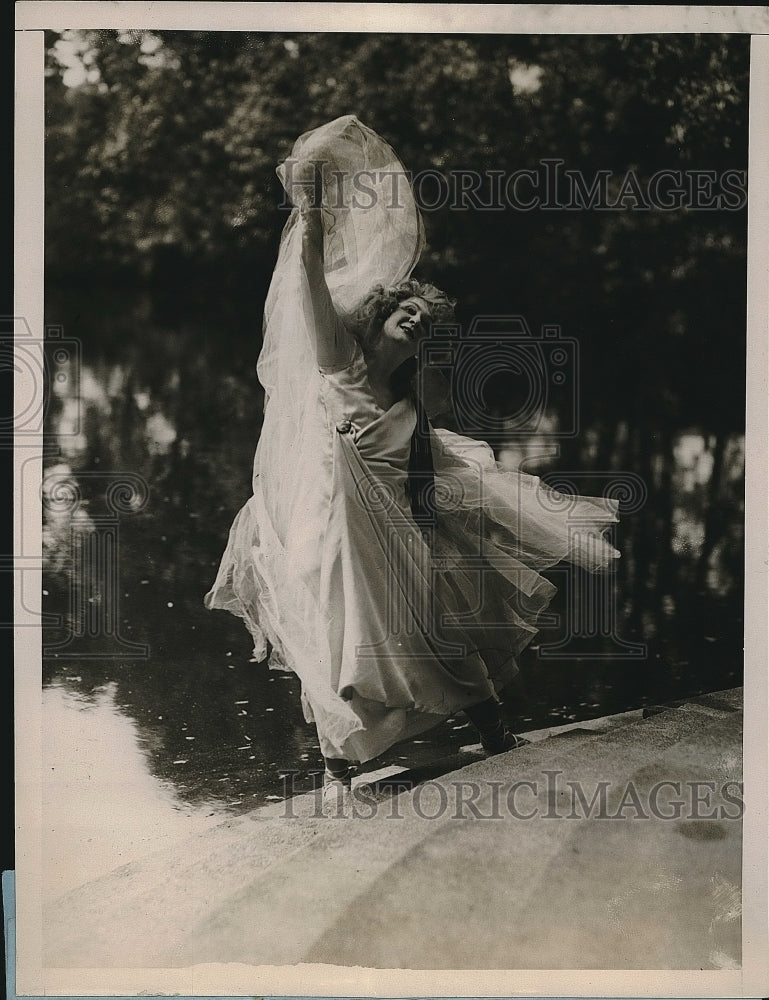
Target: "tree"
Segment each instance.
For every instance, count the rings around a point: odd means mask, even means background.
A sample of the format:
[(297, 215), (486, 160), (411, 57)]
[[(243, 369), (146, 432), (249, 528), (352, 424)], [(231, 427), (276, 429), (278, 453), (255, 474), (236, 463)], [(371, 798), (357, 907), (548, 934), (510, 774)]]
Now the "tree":
[[(234, 294), (245, 285), (264, 294), (285, 213), (274, 168), (300, 132), (352, 111), (391, 142), (430, 196), (429, 170), (449, 182), (474, 173), (484, 180), (478, 199), (490, 197), (490, 171), (541, 170), (544, 160), (558, 160), (588, 183), (604, 170), (614, 197), (630, 175), (642, 190), (657, 170), (745, 170), (747, 151), (748, 36), (443, 36), (91, 31), (48, 36), (46, 256), (50, 275), (90, 280), (96, 271), (127, 272), (187, 290)], [(741, 426), (743, 411), (745, 211), (640, 210), (631, 184), (625, 210), (521, 210), (503, 203), (487, 211), (445, 199), (425, 212), (429, 241), (422, 272), (459, 296), (463, 321), (483, 312), (522, 312), (535, 330), (543, 322), (558, 323), (581, 344), (583, 419), (622, 415), (643, 436), (673, 422), (691, 420), (717, 432)], [(61, 47), (75, 38), (88, 76), (76, 87), (64, 86)], [(561, 174), (556, 197), (568, 201), (570, 180)]]

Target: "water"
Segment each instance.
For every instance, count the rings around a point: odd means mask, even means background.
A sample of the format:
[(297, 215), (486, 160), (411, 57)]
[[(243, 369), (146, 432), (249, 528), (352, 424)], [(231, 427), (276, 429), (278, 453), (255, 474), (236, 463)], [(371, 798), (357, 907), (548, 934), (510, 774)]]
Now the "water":
[[(250, 494), (251, 467), (263, 403), (254, 371), (260, 321), (256, 306), (183, 318), (154, 306), (148, 294), (49, 292), (46, 317), (79, 343), (80, 360), (54, 363), (47, 419), (44, 610), (49, 615), (44, 666), (46, 728), (77, 702), (79, 712), (93, 715), (87, 742), (76, 726), (58, 726), (59, 752), (84, 764), (109, 761), (122, 780), (142, 789), (143, 810), (155, 791), (157, 811), (184, 829), (210, 816), (242, 812), (285, 793), (284, 772), (297, 771), (302, 781), (322, 767), (316, 736), (301, 715), (298, 680), (251, 661), (251, 643), (240, 621), (225, 613), (204, 611), (202, 600), (214, 577), (233, 516)], [(590, 718), (742, 683), (742, 437), (736, 434), (715, 440), (696, 426), (671, 427), (641, 455), (629, 429), (620, 425), (587, 429), (569, 454), (570, 468), (590, 469), (608, 458), (607, 469), (637, 471), (649, 490), (641, 508), (625, 513), (617, 540), (623, 554), (611, 583), (617, 601), (613, 636), (571, 639), (558, 659), (547, 655), (562, 636), (568, 597), (564, 586), (552, 607), (552, 620), (521, 660), (524, 700), (507, 710), (517, 731)], [(461, 716), (416, 740), (395, 746), (376, 765), (426, 763), (476, 740)], [(72, 601), (83, 602), (102, 634), (72, 643)], [(82, 596), (72, 589), (85, 564), (102, 574), (102, 587)], [(559, 471), (559, 458), (529, 463), (528, 471)], [(104, 549), (115, 554), (114, 576), (100, 554)], [(577, 487), (595, 493), (588, 480)]]
[(53, 681), (43, 691), (43, 754), (46, 766), (42, 780), (46, 822), (41, 826), (44, 891), (52, 897), (155, 851), (177, 844), (194, 834), (203, 832), (221, 819), (217, 802), (188, 803), (181, 800), (174, 781), (158, 779), (147, 766), (152, 754), (151, 744), (131, 716), (121, 711), (115, 700), (115, 685), (112, 681), (83, 693), (78, 675), (71, 674)]

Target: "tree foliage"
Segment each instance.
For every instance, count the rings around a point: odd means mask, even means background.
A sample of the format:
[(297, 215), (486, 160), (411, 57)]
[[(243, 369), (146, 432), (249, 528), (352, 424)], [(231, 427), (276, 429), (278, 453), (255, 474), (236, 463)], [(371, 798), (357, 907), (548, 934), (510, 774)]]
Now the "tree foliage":
[[(47, 76), (46, 248), (49, 277), (69, 280), (130, 274), (192, 292), (199, 287), (264, 294), (285, 214), (274, 168), (300, 133), (342, 114), (353, 113), (389, 140), (411, 172), (479, 172), (534, 169), (549, 157), (589, 179), (606, 170), (615, 188), (629, 172), (644, 181), (660, 170), (745, 170), (747, 157), (748, 36), (461, 36), (362, 34), (274, 34), (141, 30), (49, 33)], [(542, 322), (557, 322), (583, 346), (591, 363), (583, 366), (583, 396), (592, 414), (623, 412), (632, 425), (652, 434), (654, 419), (692, 420), (716, 431), (741, 424), (744, 374), (745, 210), (640, 209), (631, 195), (627, 210), (462, 210), (445, 203), (425, 213), (430, 244), (421, 270), (460, 298), (464, 320), (483, 311), (523, 313), (535, 330)], [(85, 76), (76, 86), (67, 86), (62, 52), (76, 43)]]

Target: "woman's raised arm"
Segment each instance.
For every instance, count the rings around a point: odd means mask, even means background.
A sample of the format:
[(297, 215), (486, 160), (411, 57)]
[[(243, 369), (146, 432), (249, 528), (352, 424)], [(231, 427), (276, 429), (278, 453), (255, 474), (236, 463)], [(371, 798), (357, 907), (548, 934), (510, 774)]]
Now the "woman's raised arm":
[(301, 210), (303, 231), (302, 238), (302, 257), (308, 281), (313, 317), (316, 351), (316, 361), (319, 369), (330, 372), (345, 367), (352, 360), (355, 349), (355, 340), (336, 311), (325, 278), (324, 268), (323, 229), (320, 208), (306, 207)]

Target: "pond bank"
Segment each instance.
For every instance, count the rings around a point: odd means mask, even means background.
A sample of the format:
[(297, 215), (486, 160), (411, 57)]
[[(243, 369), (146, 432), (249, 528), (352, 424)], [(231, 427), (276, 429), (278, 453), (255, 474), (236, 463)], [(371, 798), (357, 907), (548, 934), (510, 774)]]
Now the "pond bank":
[(248, 965), (316, 963), (383, 968), (443, 969), (738, 968), (740, 961), (742, 688), (737, 688), (665, 706), (528, 734), (532, 745), (487, 760), (471, 748), (428, 769), (362, 775), (351, 819), (322, 818), (316, 794), (301, 795), (222, 823), (174, 848), (158, 851), (65, 894), (45, 916), (45, 965), (53, 968), (122, 967), (177, 968), (201, 963), (234, 962)]

